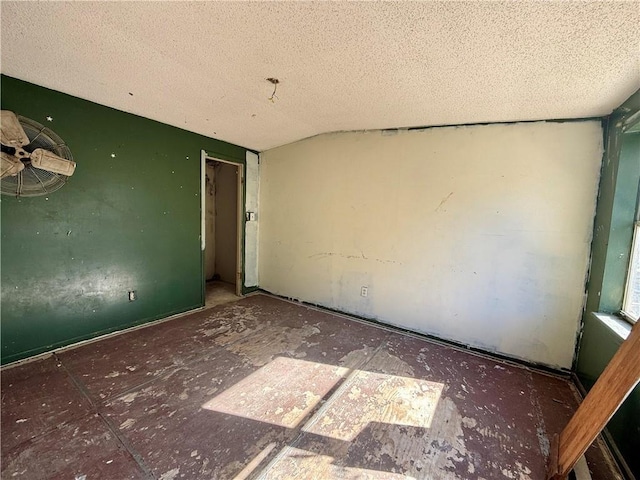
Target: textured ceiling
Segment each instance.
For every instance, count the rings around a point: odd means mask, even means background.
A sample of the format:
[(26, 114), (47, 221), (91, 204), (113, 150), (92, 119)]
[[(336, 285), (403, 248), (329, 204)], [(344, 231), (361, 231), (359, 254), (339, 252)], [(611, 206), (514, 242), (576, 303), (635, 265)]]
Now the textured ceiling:
[[(126, 111), (257, 150), (262, 150), (328, 131), (507, 121), (588, 117), (608, 114), (640, 86), (640, 2), (413, 2), (409, 3), (285, 2), (157, 2), (45, 3), (1, 1), (1, 67), (2, 73)], [(273, 90), (266, 77), (277, 77), (280, 81), (274, 103), (268, 100)]]

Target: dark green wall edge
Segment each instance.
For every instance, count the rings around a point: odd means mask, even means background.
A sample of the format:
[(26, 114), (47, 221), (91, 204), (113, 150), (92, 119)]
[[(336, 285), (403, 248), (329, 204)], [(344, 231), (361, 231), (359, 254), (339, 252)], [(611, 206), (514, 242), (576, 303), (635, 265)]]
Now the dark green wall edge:
[[(211, 156), (245, 165), (247, 149), (103, 106), (6, 76), (1, 76), (2, 107), (47, 125), (65, 140), (78, 164), (76, 172), (62, 189), (47, 196), (28, 198), (1, 197), (1, 360), (4, 364), (107, 333), (201, 307), (204, 302), (203, 254), (200, 243), (200, 154), (203, 149)], [(139, 299), (129, 303), (129, 290), (136, 290)]]
[[(605, 148), (594, 228), (591, 266), (587, 292), (587, 300), (583, 320), (583, 329), (575, 368), (578, 379), (586, 391), (592, 387), (623, 341), (620, 337), (596, 317), (592, 312), (600, 312), (617, 315), (622, 305), (632, 240), (633, 228), (636, 212), (640, 178), (640, 133), (624, 133), (640, 119), (640, 89), (605, 120)], [(633, 391), (607, 426), (609, 437), (614, 443), (614, 448), (622, 457), (621, 462), (635, 477), (640, 476), (640, 386)]]

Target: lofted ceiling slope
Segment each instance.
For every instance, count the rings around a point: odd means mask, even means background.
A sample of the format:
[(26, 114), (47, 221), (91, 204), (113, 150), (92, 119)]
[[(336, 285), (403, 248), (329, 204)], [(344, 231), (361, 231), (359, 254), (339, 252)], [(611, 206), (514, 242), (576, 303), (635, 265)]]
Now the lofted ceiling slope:
[[(588, 117), (608, 114), (640, 86), (640, 5), (639, 1), (593, 2), (413, 2), (409, 3), (301, 2), (1, 2), (1, 71), (7, 75), (202, 134), (261, 151), (323, 132), (420, 126)], [(274, 76), (280, 80), (273, 103), (269, 99), (274, 88), (265, 78)]]

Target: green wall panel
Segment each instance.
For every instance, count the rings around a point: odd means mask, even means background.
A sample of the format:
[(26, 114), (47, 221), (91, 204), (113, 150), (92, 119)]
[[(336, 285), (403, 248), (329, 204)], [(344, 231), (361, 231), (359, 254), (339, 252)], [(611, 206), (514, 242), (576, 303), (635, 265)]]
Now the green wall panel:
[[(587, 315), (585, 321), (577, 372), (582, 384), (586, 389), (590, 390), (615, 354), (623, 340), (607, 326), (592, 315)], [(625, 461), (635, 476), (640, 478), (640, 459), (637, 454), (640, 450), (640, 386), (634, 389), (607, 425), (607, 429)]]
[[(28, 198), (1, 197), (1, 322), (2, 364), (97, 335), (203, 306), (202, 256), (200, 246), (200, 149), (220, 158), (244, 163), (246, 149), (50, 90), (9, 77), (1, 76), (2, 107), (44, 124), (62, 137), (70, 148), (78, 165), (75, 173), (63, 188), (47, 196)], [(128, 299), (129, 290), (136, 290), (139, 299), (131, 303)]]
[(608, 240), (606, 255), (606, 267), (604, 271), (603, 286), (600, 297), (599, 311), (610, 312), (617, 312), (621, 309), (623, 300), (633, 235), (633, 228), (638, 195), (638, 187), (640, 179), (640, 133), (625, 133), (622, 138), (617, 176), (615, 184), (614, 201), (610, 219), (610, 234)]
[[(582, 336), (576, 364), (576, 371), (582, 385), (588, 389), (592, 387), (623, 341), (618, 335), (594, 316), (591, 312), (605, 312), (616, 315), (621, 308), (630, 253), (640, 177), (640, 133), (623, 133), (624, 128), (636, 120), (640, 110), (640, 90), (607, 119), (605, 153), (601, 175), (592, 246), (592, 259)], [(617, 448), (634, 475), (640, 479), (640, 458), (637, 454), (640, 450), (640, 385), (632, 392), (606, 427)]]

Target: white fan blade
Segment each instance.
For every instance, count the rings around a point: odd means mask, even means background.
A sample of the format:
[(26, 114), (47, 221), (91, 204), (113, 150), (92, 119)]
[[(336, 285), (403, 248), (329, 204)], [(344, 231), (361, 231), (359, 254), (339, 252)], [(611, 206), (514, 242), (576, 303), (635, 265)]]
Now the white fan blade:
[(31, 162), (32, 166), (54, 173), (70, 176), (75, 172), (76, 163), (70, 160), (58, 156), (46, 150), (38, 148), (31, 153)]
[(12, 155), (4, 152), (1, 152), (0, 178), (4, 178), (9, 176), (13, 176), (17, 175), (20, 171), (24, 169), (24, 164), (18, 159)]
[(2, 144), (13, 147), (20, 147), (29, 144), (30, 140), (21, 125), (16, 115), (12, 111), (2, 110), (0, 117), (0, 135)]

